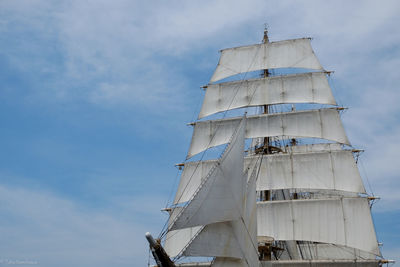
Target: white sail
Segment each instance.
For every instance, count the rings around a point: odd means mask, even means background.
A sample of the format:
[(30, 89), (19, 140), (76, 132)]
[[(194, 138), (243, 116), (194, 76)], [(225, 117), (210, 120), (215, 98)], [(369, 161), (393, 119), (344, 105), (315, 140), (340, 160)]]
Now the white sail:
[[(204, 226), (198, 226), (169, 231), (167, 233), (164, 245), (165, 250), (170, 257), (175, 257), (179, 255), (191, 256), (228, 257), (239, 258), (237, 259), (243, 258), (242, 252), (238, 242), (235, 237), (233, 228), (231, 222), (223, 222), (221, 223), (215, 223)], [(175, 219), (180, 213), (182, 209), (181, 207), (176, 207), (172, 212), (169, 219), (170, 225), (175, 221)], [(254, 199), (254, 206), (253, 210), (255, 210), (255, 196)], [(236, 208), (240, 211), (240, 207)], [(242, 214), (243, 210), (239, 213)]]
[(257, 194), (256, 192), (257, 174), (255, 170), (248, 173), (250, 174), (246, 190), (245, 201), (244, 216), (242, 221), (241, 226), (243, 226), (241, 230), (241, 235), (242, 236), (238, 235), (241, 240), (241, 246), (244, 252), (246, 264), (245, 266), (251, 266), (258, 267), (260, 263), (259, 260), (258, 250), (257, 231)]
[[(287, 136), (299, 138), (305, 137), (316, 138), (320, 138), (329, 140), (344, 144), (350, 144), (344, 131), (340, 118), (338, 110), (334, 107), (329, 109), (325, 109), (301, 111), (283, 113), (265, 114), (249, 116), (247, 120), (246, 134), (245, 138), (251, 138), (273, 136)], [(188, 158), (209, 148), (227, 143), (242, 119), (238, 118), (230, 118), (226, 119), (205, 121), (201, 121), (194, 123), (194, 130), (189, 151), (187, 157)]]
[[(218, 257), (242, 259), (242, 261), (234, 261), (241, 266), (252, 266), (259, 267), (257, 244), (257, 217), (256, 194), (256, 171), (250, 176), (245, 193), (242, 197), (241, 206), (237, 207), (241, 214), (241, 219), (233, 221), (220, 223), (216, 223), (205, 226), (201, 231), (188, 245), (184, 250), (183, 255), (190, 256), (201, 256)], [(214, 267), (227, 261), (229, 262), (233, 259), (225, 259)], [(244, 180), (247, 180), (247, 173), (245, 176)]]
[(186, 249), (184, 250), (183, 255), (190, 256), (217, 257), (225, 257), (236, 258), (240, 259), (244, 257), (239, 244), (239, 240), (236, 239), (234, 230), (233, 230), (231, 222), (224, 222), (220, 223), (216, 223), (205, 226), (198, 236), (195, 237), (194, 240), (190, 242)]
[[(186, 228), (167, 232), (166, 237), (164, 243), (164, 248), (167, 253), (170, 257), (175, 257), (181, 254), (186, 246), (191, 242), (196, 235), (202, 230), (203, 226), (196, 226), (194, 227)], [(180, 213), (182, 209), (181, 207), (175, 207), (170, 213), (169, 221), (168, 222), (168, 226), (172, 225), (172, 224), (175, 219)]]
[(184, 168), (182, 172), (179, 184), (177, 191), (175, 195), (174, 204), (183, 203), (188, 202), (197, 189), (204, 180), (211, 169), (213, 167), (216, 165), (217, 160), (211, 160), (207, 161), (203, 161), (187, 162), (184, 164)]
[[(304, 153), (263, 155), (261, 160), (260, 156), (253, 156), (245, 157), (244, 164), (244, 168), (252, 172), (253, 168), (259, 169), (257, 184), (257, 190), (298, 189), (308, 189), (337, 190), (358, 193), (365, 193), (365, 189), (362, 182), (357, 166), (351, 151), (345, 150), (336, 150), (338, 151)], [(187, 202), (200, 184), (205, 175), (215, 164), (216, 160), (187, 162), (184, 167), (174, 202), (174, 204)]]
[[(244, 133), (246, 126), (246, 119), (244, 118), (222, 158), (216, 162), (209, 175), (194, 194), (194, 198), (176, 215), (172, 212), (171, 219), (170, 233), (177, 232), (187, 235), (180, 239), (188, 241), (184, 246), (181, 241), (179, 249), (174, 245), (173, 249), (166, 250), (175, 254), (189, 256), (202, 256), (232, 258), (241, 259), (249, 266), (255, 267), (259, 266), (257, 247), (256, 175), (254, 171), (247, 184), (247, 173), (243, 172), (243, 165)], [(193, 235), (191, 226), (206, 225)], [(232, 204), (239, 216), (230, 216)], [(191, 232), (178, 232), (183, 228), (189, 227)], [(208, 189), (207, 184), (211, 180), (212, 187)], [(200, 213), (203, 217), (195, 217)], [(207, 191), (202, 192), (205, 187)], [(228, 218), (224, 214), (228, 214)]]
[(297, 153), (298, 154), (279, 154), (264, 156), (260, 163), (253, 159), (251, 168), (259, 166), (259, 176), (256, 190), (296, 189), (327, 190), (336, 190), (359, 193), (366, 193), (356, 164), (351, 151), (333, 151), (331, 152)]
[(182, 254), (182, 253), (184, 249), (201, 230), (204, 226), (194, 226), (196, 227), (191, 227), (177, 230), (169, 231), (166, 235), (164, 246), (164, 248), (167, 254), (171, 257), (175, 257)]
[(240, 211), (237, 207), (242, 201), (242, 197), (244, 190), (245, 180), (243, 176), (244, 146), (244, 133), (246, 126), (246, 121), (244, 117), (238, 126), (237, 131), (232, 133), (232, 140), (229, 145), (222, 158), (218, 160), (205, 179), (193, 195), (193, 197), (177, 216), (168, 230), (172, 230), (220, 222), (236, 220), (241, 216)]
[(315, 72), (313, 73), (307, 73), (270, 77), (259, 79), (248, 80), (215, 84), (208, 85), (201, 110), (198, 117), (199, 119), (215, 113), (243, 107), (264, 105), (292, 103), (314, 103), (336, 105), (336, 103), (327, 80), (326, 72)]
[(355, 248), (372, 253), (379, 256), (380, 254), (367, 198), (342, 198), (340, 199), (319, 199), (305, 200), (271, 201), (258, 203), (258, 235), (266, 236), (270, 236), (277, 240), (298, 240), (319, 242), (335, 244)]
[(321, 70), (323, 69), (313, 51), (311, 45), (310, 38), (303, 38), (301, 39), (297, 39), (266, 43), (254, 45), (225, 49), (221, 51), (221, 56), (217, 67), (210, 81), (210, 82), (214, 82), (236, 74), (264, 69), (287, 68), (303, 68)]

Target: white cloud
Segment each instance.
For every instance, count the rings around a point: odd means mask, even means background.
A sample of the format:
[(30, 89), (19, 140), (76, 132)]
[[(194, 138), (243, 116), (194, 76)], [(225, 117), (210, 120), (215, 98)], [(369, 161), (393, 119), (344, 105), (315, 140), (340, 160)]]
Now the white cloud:
[[(384, 199), (385, 209), (399, 208), (400, 201), (397, 192), (400, 169), (398, 161), (399, 112), (399, 86), (397, 70), (400, 66), (398, 45), (400, 41), (398, 12), (400, 5), (398, 0), (378, 1), (260, 1), (183, 1), (93, 1), (65, 1), (59, 4), (41, 0), (1, 1), (0, 7), (7, 16), (1, 16), (0, 31), (7, 33), (9, 29), (18, 33), (22, 41), (15, 46), (10, 44), (5, 51), (12, 64), (27, 72), (33, 69), (41, 69), (45, 72), (57, 72), (56, 80), (50, 82), (55, 96), (62, 99), (78, 97), (96, 105), (116, 107), (120, 105), (127, 105), (153, 112), (165, 112), (176, 113), (193, 109), (193, 87), (198, 88), (197, 74), (211, 73), (215, 65), (217, 49), (261, 41), (263, 22), (269, 23), (271, 40), (309, 36), (314, 37), (313, 46), (322, 63), (327, 69), (337, 71), (333, 76), (336, 95), (340, 103), (352, 107), (343, 117), (350, 140), (357, 147), (367, 149), (362, 160), (375, 193)], [(81, 255), (83, 260), (99, 251), (112, 251), (99, 254), (98, 263), (105, 262), (114, 254), (130, 261), (130, 253), (141, 249), (143, 245), (132, 246), (128, 237), (136, 235), (142, 240), (142, 226), (119, 220), (111, 214), (105, 215), (81, 211), (71, 202), (55, 197), (27, 191), (2, 188), (2, 202), (9, 197), (14, 209), (5, 211), (13, 216), (28, 214), (30, 224), (7, 226), (9, 239), (15, 241), (2, 245), (13, 256), (19, 256), (19, 250), (36, 260), (35, 255), (42, 255), (45, 248), (59, 247), (64, 253), (56, 256), (69, 263), (68, 254)], [(52, 48), (61, 54), (60, 66), (44, 55)], [(26, 234), (30, 243), (23, 246), (19, 243)], [(50, 91), (32, 93), (48, 97)], [(173, 126), (176, 122), (172, 117), (168, 122)], [(42, 42), (55, 47), (41, 47)], [(17, 23), (25, 29), (11, 27)], [(29, 32), (35, 39), (24, 37)], [(29, 199), (30, 206), (25, 206), (25, 199)], [(35, 55), (27, 60), (26, 55)], [(103, 229), (125, 229), (109, 231)]]
[[(185, 93), (193, 87), (187, 74), (181, 72), (188, 64), (197, 65), (196, 61), (187, 59), (198, 57), (199, 53), (211, 47), (218, 49), (223, 47), (261, 41), (262, 23), (269, 22), (272, 39), (282, 39), (308, 35), (316, 37), (314, 43), (323, 62), (331, 68), (336, 69), (340, 75), (365, 65), (366, 53), (374, 52), (377, 46), (372, 40), (386, 40), (378, 46), (399, 43), (399, 34), (393, 34), (397, 29), (398, 20), (396, 14), (397, 1), (387, 1), (384, 6), (375, 1), (351, 2), (345, 1), (333, 2), (309, 1), (305, 2), (293, 1), (278, 2), (255, 0), (244, 3), (240, 1), (208, 1), (193, 1), (189, 2), (175, 1), (99, 1), (66, 1), (57, 5), (44, 1), (36, 0), (33, 5), (31, 1), (12, 1), (4, 6), (30, 29), (34, 28), (35, 34), (42, 33), (53, 37), (63, 58), (61, 73), (64, 84), (56, 83), (57, 95), (63, 97), (77, 96), (86, 97), (97, 104), (118, 103), (128, 103), (149, 108), (155, 106), (166, 108), (192, 102)], [(204, 57), (215, 60), (216, 52), (209, 51)], [(195, 72), (195, 66), (188, 66)], [(208, 68), (213, 68), (211, 62)], [(351, 61), (347, 60), (350, 55)]]
[[(149, 221), (145, 224), (139, 217), (151, 218), (156, 211), (154, 206), (157, 201), (152, 202), (145, 198), (137, 199), (124, 199), (124, 206), (113, 205), (111, 210), (95, 210), (83, 207), (78, 204), (51, 194), (47, 192), (0, 186), (0, 214), (2, 218), (0, 232), (3, 242), (0, 242), (0, 260), (27, 260), (37, 262), (39, 266), (144, 266), (147, 262), (146, 254), (147, 246), (144, 236), (145, 232), (160, 226)], [(141, 207), (143, 203), (153, 203), (152, 210)]]

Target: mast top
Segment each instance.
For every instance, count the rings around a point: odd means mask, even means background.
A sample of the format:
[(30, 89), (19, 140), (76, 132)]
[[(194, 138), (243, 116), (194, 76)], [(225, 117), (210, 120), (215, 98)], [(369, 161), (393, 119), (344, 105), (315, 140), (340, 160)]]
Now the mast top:
[(269, 42), (268, 33), (268, 25), (266, 22), (264, 25), (264, 30), (263, 43), (267, 43)]

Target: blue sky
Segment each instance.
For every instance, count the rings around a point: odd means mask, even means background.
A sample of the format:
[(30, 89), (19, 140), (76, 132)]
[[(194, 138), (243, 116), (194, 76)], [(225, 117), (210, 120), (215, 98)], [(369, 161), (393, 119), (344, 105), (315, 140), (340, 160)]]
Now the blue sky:
[(369, 183), (374, 194), (383, 198), (373, 206), (373, 215), (379, 240), (384, 243), (383, 254), (387, 258), (400, 260), (400, 182), (399, 177), (400, 95), (398, 75), (400, 64), (400, 2), (395, 0), (377, 1), (245, 1), (158, 1), (88, 0), (84, 1), (4, 0), (0, 2), (0, 206), (0, 267), (8, 260), (25, 260), (37, 262), (37, 266), (145, 266), (148, 255), (144, 234), (147, 230), (157, 234), (166, 218), (159, 210), (165, 206), (177, 180), (177, 171), (173, 164), (184, 161), (189, 144), (192, 129), (185, 125), (196, 117), (204, 94), (199, 88), (208, 82), (217, 63), (219, 49), (261, 42), (264, 22), (269, 24), (271, 41), (312, 36), (312, 45), (323, 66), (335, 72), (331, 79), (334, 94), (340, 104), (350, 108), (342, 117), (352, 145), (365, 150), (361, 157), (360, 170), (367, 188)]

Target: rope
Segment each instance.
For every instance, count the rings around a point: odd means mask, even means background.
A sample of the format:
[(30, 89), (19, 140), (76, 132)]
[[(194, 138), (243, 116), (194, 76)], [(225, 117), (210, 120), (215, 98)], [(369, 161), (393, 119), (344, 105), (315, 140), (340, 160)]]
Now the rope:
[[(176, 222), (189, 204), (197, 195), (203, 187), (209, 180), (209, 179), (215, 170), (219, 165), (220, 164), (220, 160), (218, 160), (216, 163), (208, 173), (206, 177), (199, 186), (194, 193), (191, 198), (185, 205), (175, 218), (173, 222), (170, 224), (172, 225)], [(232, 140), (236, 137), (237, 130), (238, 132), (240, 128), (237, 128), (234, 133), (231, 137), (228, 143), (232, 143), (236, 140)], [(222, 154), (219, 159), (224, 157), (229, 149), (231, 149), (231, 146), (227, 146)], [(189, 221), (203, 205), (203, 201), (199, 207), (198, 207), (196, 212), (194, 212), (192, 216), (187, 220)], [(241, 124), (240, 123), (241, 127), (245, 127)], [(215, 178), (212, 182), (213, 183), (215, 182)]]
[(168, 199), (165, 206), (166, 209), (169, 205), (170, 201), (171, 201), (174, 190), (177, 180), (177, 179), (179, 175), (179, 169), (174, 179), (173, 186), (170, 191)]
[(363, 170), (364, 175), (365, 175), (368, 186), (372, 196), (374, 196), (374, 193), (371, 186), (368, 176), (363, 163), (362, 159), (359, 157), (358, 161), (359, 161), (361, 166)]
[[(173, 259), (176, 260), (182, 257), (182, 255), (185, 250), (191, 243), (200, 233), (204, 228), (203, 226), (194, 236), (193, 236), (189, 242), (179, 253), (179, 254)], [(257, 182), (258, 175), (260, 171), (260, 167), (256, 168), (258, 169), (254, 168), (251, 176), (246, 185), (246, 191), (248, 190), (249, 184), (253, 181), (251, 180), (256, 179)], [(244, 228), (245, 228), (247, 233), (251, 240), (251, 235), (244, 221), (244, 216), (242, 208), (239, 208), (240, 216), (243, 223)], [(193, 198), (194, 198), (206, 182), (206, 181), (198, 188), (198, 189), (194, 195), (193, 194)], [(260, 162), (261, 164), (262, 158), (261, 154), (258, 156), (251, 160), (253, 161), (256, 160), (258, 161), (261, 158)], [(256, 253), (258, 253), (258, 249), (253, 242), (251, 242), (253, 247), (254, 248)], [(235, 197), (234, 202), (236, 202), (236, 206), (241, 205), (241, 203), (237, 204), (238, 201)], [(235, 133), (231, 138), (235, 137), (237, 132), (241, 128), (237, 129)], [(256, 169), (258, 172), (256, 178), (255, 175)], [(226, 154), (228, 149), (226, 149), (224, 153), (225, 156), (225, 152)], [(200, 209), (203, 203), (199, 206), (198, 210), (199, 209)], [(205, 180), (206, 180), (210, 179), (209, 178), (208, 176)], [(176, 233), (169, 237), (170, 238), (176, 234)], [(184, 209), (182, 209), (180, 213), (182, 213)], [(195, 212), (194, 211), (193, 216), (197, 213)], [(178, 219), (179, 215), (175, 217)], [(213, 170), (209, 172), (212, 173)], [(244, 125), (241, 126), (244, 127)], [(215, 182), (215, 180), (212, 181)], [(229, 189), (231, 189), (230, 186)], [(233, 142), (235, 141), (230, 141)], [(174, 222), (176, 221), (175, 219)]]
[[(184, 192), (189, 184), (199, 166), (203, 159), (207, 151), (204, 151), (201, 156), (201, 157), (196, 166), (192, 174), (189, 179), (189, 180), (182, 192)], [(240, 86), (240, 85), (241, 84), (237, 85), (235, 89), (235, 93), (230, 103), (228, 108), (223, 114), (222, 119), (226, 118), (227, 113), (233, 102), (239, 90)], [(247, 75), (248, 72), (251, 68), (255, 61), (255, 59), (259, 53), (260, 49), (260, 47), (255, 54), (252, 60), (252, 62), (244, 75), (242, 79), (244, 80)], [(163, 227), (159, 236), (159, 238), (163, 238), (168, 230), (167, 227), (168, 223), (168, 219)], [(207, 146), (207, 147), (211, 144), (219, 129), (220, 125), (218, 124), (216, 129), (213, 134)], [(183, 194), (182, 194), (177, 201), (177, 204), (181, 198)], [(185, 159), (184, 163), (187, 162), (188, 159)]]

